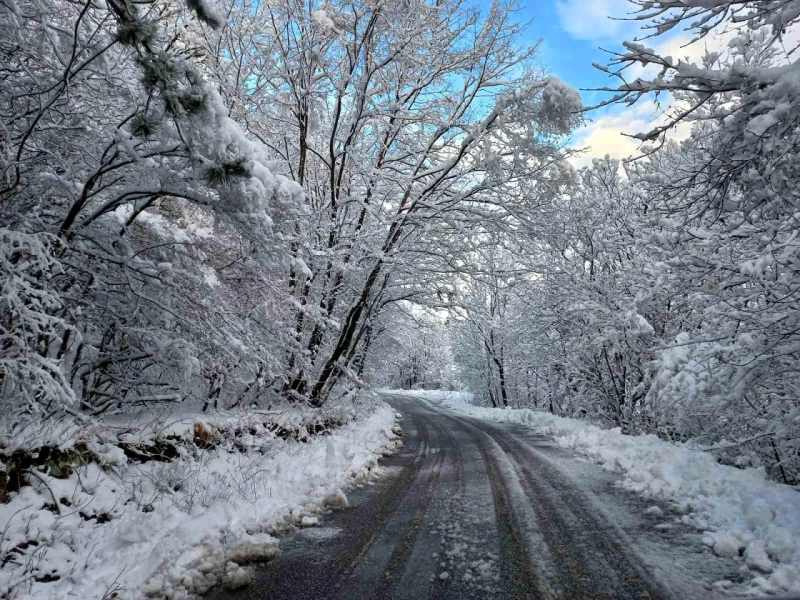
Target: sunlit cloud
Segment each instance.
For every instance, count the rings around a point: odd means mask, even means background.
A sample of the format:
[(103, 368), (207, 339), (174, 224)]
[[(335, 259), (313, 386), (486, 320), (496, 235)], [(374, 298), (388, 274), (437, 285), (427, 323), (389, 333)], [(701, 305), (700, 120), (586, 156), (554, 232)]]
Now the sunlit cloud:
[[(574, 147), (586, 149), (584, 153), (571, 160), (577, 168), (590, 165), (594, 158), (601, 158), (607, 155), (613, 158), (623, 159), (640, 154), (641, 141), (627, 136), (650, 130), (654, 127), (665, 122), (667, 118), (663, 106), (659, 105), (653, 100), (643, 100), (633, 106), (620, 109), (607, 111), (603, 114), (596, 115), (588, 114), (590, 120), (574, 134)], [(681, 123), (668, 135), (672, 139), (678, 140), (687, 138), (692, 126), (688, 123)]]
[[(572, 161), (578, 167), (590, 165), (593, 159), (607, 156), (623, 159), (640, 154), (641, 141), (627, 136), (649, 131), (666, 122), (671, 103), (669, 95), (662, 94), (657, 101), (654, 97), (644, 98), (632, 106), (617, 105), (588, 113), (588, 122), (574, 134), (574, 147), (587, 149), (584, 153)], [(713, 32), (701, 40), (692, 43), (692, 36), (683, 30), (676, 33), (644, 41), (645, 45), (653, 49), (659, 56), (670, 56), (673, 60), (700, 63), (707, 52), (724, 52), (735, 32)], [(622, 73), (626, 81), (632, 81), (638, 78), (649, 78), (657, 75), (657, 68), (636, 63), (625, 69)], [(692, 126), (688, 123), (681, 123), (669, 133), (669, 138), (679, 140), (688, 137)], [(602, 10), (613, 10), (615, 5), (621, 5), (624, 12), (627, 2), (610, 1), (603, 3), (606, 7)], [(568, 0), (577, 12), (579, 6), (589, 7), (593, 3), (580, 0)], [(627, 32), (619, 31), (620, 35), (629, 34), (627, 39), (632, 39), (642, 32), (628, 28)], [(615, 89), (623, 81), (610, 77), (606, 86)], [(618, 37), (618, 50), (625, 37)]]

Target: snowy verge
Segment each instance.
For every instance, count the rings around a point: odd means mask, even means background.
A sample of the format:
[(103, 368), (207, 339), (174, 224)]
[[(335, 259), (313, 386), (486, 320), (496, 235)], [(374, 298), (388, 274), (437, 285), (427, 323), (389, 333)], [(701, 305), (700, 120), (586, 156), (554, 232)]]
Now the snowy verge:
[[(424, 397), (442, 406), (471, 416), (524, 425), (553, 438), (560, 445), (592, 459), (607, 469), (623, 473), (622, 486), (650, 497), (671, 501), (681, 515), (678, 520), (703, 532), (703, 542), (718, 555), (741, 561), (741, 574), (750, 577), (751, 593), (800, 593), (800, 493), (791, 487), (767, 480), (762, 469), (742, 469), (719, 464), (711, 454), (691, 448), (687, 445), (667, 442), (652, 435), (631, 436), (622, 434), (619, 428), (607, 430), (580, 420), (558, 417), (546, 412), (527, 409), (500, 409), (471, 406), (469, 396), (462, 393), (420, 393), (413, 391), (400, 393)], [(719, 582), (719, 588), (732, 587), (732, 582)]]
[[(316, 525), (318, 512), (346, 505), (345, 489), (376, 478), (378, 457), (396, 450), (395, 412), (386, 404), (372, 399), (350, 420), (324, 436), (308, 435), (302, 440), (277, 437), (273, 427), (264, 427), (265, 413), (187, 415), (159, 430), (159, 446), (154, 446), (154, 439), (141, 440), (143, 427), (115, 438), (160, 448), (170, 441), (177, 449), (177, 457), (134, 460), (114, 444), (98, 442), (96, 436), (82, 443), (74, 438), (65, 452), (85, 454), (93, 458), (73, 468), (55, 464), (30, 470), (28, 484), (9, 494), (8, 502), (0, 506), (0, 597), (95, 598), (186, 598), (203, 593), (218, 583), (233, 589), (248, 584), (249, 573), (242, 565), (275, 557), (279, 553), (277, 535), (292, 528)], [(288, 424), (303, 419), (282, 413)]]

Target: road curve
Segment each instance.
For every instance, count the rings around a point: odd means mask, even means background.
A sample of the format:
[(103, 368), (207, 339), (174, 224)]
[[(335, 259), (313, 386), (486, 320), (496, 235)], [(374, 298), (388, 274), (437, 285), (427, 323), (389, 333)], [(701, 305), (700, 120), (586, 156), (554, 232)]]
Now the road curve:
[(404, 445), (400, 453), (381, 462), (387, 473), (376, 486), (350, 493), (350, 507), (324, 516), (321, 527), (304, 530), (281, 541), (282, 557), (255, 572), (252, 585), (238, 592), (217, 592), (212, 598), (260, 599), (424, 599), (501, 598), (555, 600), (582, 599), (660, 599), (685, 597), (686, 590), (668, 589), (651, 560), (647, 568), (628, 533), (605, 510), (602, 502), (550, 458), (557, 450), (548, 439), (509, 425), (461, 416), (422, 399), (403, 395), (388, 395), (384, 398), (403, 415)]

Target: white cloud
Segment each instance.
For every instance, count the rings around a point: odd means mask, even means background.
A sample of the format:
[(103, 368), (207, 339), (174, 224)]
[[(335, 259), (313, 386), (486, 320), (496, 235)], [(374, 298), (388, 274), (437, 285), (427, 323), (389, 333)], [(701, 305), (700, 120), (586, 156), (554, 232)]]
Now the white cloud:
[(634, 140), (623, 136), (623, 130), (620, 117), (601, 118), (592, 124), (586, 127), (584, 131), (578, 133), (579, 139), (574, 146), (585, 149), (584, 153), (572, 159), (574, 166), (578, 168), (590, 165), (593, 159), (609, 155), (613, 158), (624, 158), (637, 154), (638, 143)]
[[(625, 158), (639, 154), (640, 141), (624, 136), (648, 131), (666, 122), (665, 111), (670, 110), (668, 96), (661, 96), (661, 107), (651, 98), (644, 98), (631, 107), (612, 106), (588, 115), (592, 120), (575, 133), (573, 147), (586, 149), (585, 153), (571, 162), (577, 167), (589, 165), (593, 158), (609, 155), (614, 158)], [(635, 6), (626, 0), (557, 0), (556, 5), (563, 28), (576, 39), (612, 42), (612, 47), (621, 47), (622, 40), (631, 40), (648, 32), (641, 32), (641, 22), (612, 20), (608, 16), (627, 17)], [(725, 52), (731, 39), (738, 34), (736, 26), (724, 30), (720, 29), (693, 43), (691, 33), (677, 28), (672, 32), (642, 42), (654, 49), (657, 55), (670, 56), (674, 59), (698, 63), (707, 52)], [(634, 81), (637, 77), (648, 78), (657, 76), (658, 68), (650, 66), (645, 67), (637, 63), (627, 68), (623, 73), (626, 81)], [(788, 53), (800, 46), (800, 27), (792, 27), (783, 37), (783, 47)], [(690, 133), (691, 123), (682, 122), (669, 132), (670, 139), (685, 139)], [(797, 60), (799, 52), (781, 58), (786, 61)], [(608, 85), (615, 88), (617, 84), (612, 80)]]
[[(716, 52), (721, 53), (725, 51), (729, 42), (735, 35), (735, 31), (721, 32), (712, 32), (702, 39), (692, 43), (693, 36), (685, 32), (681, 32), (667, 35), (649, 41), (648, 46), (654, 49), (657, 56), (670, 57), (675, 61), (681, 61), (701, 64), (703, 58), (707, 52)], [(659, 69), (654, 66), (643, 67), (640, 63), (636, 63), (624, 71), (626, 79), (633, 80), (639, 77), (652, 77), (658, 74)]]
[(625, 37), (629, 32), (637, 30), (638, 24), (628, 21), (615, 20), (609, 17), (624, 18), (636, 7), (627, 0), (558, 0), (555, 5), (563, 27), (573, 38), (585, 40), (605, 40), (621, 36)]
[[(614, 158), (625, 158), (639, 154), (640, 141), (624, 136), (647, 131), (664, 122), (666, 117), (663, 113), (663, 107), (658, 107), (653, 100), (643, 100), (631, 107), (600, 115), (579, 129), (575, 134), (574, 147), (586, 149), (583, 154), (573, 159), (573, 164), (578, 168), (590, 165), (593, 159), (608, 155)], [(680, 123), (670, 134), (671, 139), (684, 139), (689, 135), (691, 126), (687, 123)]]
[[(592, 159), (609, 155), (614, 158), (625, 158), (639, 154), (640, 141), (624, 136), (648, 131), (665, 122), (667, 118), (664, 112), (670, 109), (669, 97), (661, 95), (661, 106), (656, 103), (654, 98), (644, 98), (631, 107), (610, 107), (588, 115), (592, 120), (576, 132), (574, 147), (585, 148), (586, 152), (572, 161), (576, 167), (591, 165)], [(697, 42), (690, 44), (692, 37), (685, 32), (681, 32), (652, 40), (650, 45), (658, 55), (671, 57), (676, 60), (686, 60), (698, 63), (707, 51), (723, 52), (733, 33), (711, 34)], [(657, 75), (656, 67), (644, 67), (637, 63), (624, 71), (625, 80), (631, 81), (639, 77), (647, 78)], [(668, 133), (671, 139), (683, 139), (689, 136), (691, 128), (690, 123), (681, 123)]]
[(623, 136), (624, 132), (630, 134), (647, 129), (647, 119), (637, 113), (639, 108), (635, 106), (616, 114), (607, 114), (598, 118), (580, 128), (576, 133), (574, 146), (585, 149), (585, 152), (573, 160), (574, 165), (579, 168), (591, 164), (593, 158), (600, 158), (608, 154), (613, 158), (624, 158), (636, 154), (639, 145), (639, 141)]

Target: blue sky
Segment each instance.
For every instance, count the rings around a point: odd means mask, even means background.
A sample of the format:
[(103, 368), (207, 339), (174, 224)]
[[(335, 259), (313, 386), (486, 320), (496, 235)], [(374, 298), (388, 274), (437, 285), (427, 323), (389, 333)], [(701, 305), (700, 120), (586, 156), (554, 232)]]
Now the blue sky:
[[(532, 20), (529, 31), (529, 39), (532, 43), (541, 38), (542, 42), (539, 55), (542, 62), (553, 74), (574, 87), (581, 88), (599, 87), (610, 83), (608, 76), (592, 66), (593, 62), (604, 64), (608, 59), (608, 54), (600, 50), (600, 45), (609, 48), (620, 48), (620, 40), (611, 38), (611, 31), (617, 28), (605, 26), (598, 28), (598, 33), (590, 35), (582, 31), (583, 27), (577, 27), (569, 9), (578, 2), (567, 3), (562, 0), (527, 0), (520, 15), (522, 20)], [(584, 104), (596, 103), (601, 98), (600, 94), (583, 91)]]
[[(530, 43), (542, 39), (539, 56), (542, 64), (554, 75), (577, 89), (613, 86), (616, 82), (606, 74), (593, 67), (591, 63), (607, 64), (610, 56), (600, 48), (620, 51), (623, 41), (634, 39), (640, 31), (638, 23), (609, 17), (625, 18), (636, 7), (627, 0), (521, 0), (520, 21), (531, 22), (527, 34)], [(593, 157), (608, 154), (621, 159), (637, 152), (638, 143), (621, 135), (651, 129), (653, 120), (661, 114), (652, 102), (643, 101), (632, 108), (611, 107), (589, 113), (589, 122), (574, 135), (574, 145), (589, 148), (584, 157), (575, 162), (579, 165), (588, 164)], [(652, 41), (648, 44), (675, 56), (696, 56), (703, 49), (692, 46), (681, 48), (688, 38), (683, 32), (677, 32)], [(596, 104), (608, 95), (584, 90), (581, 91), (585, 106)], [(480, 5), (488, 6), (491, 0), (476, 0)]]

